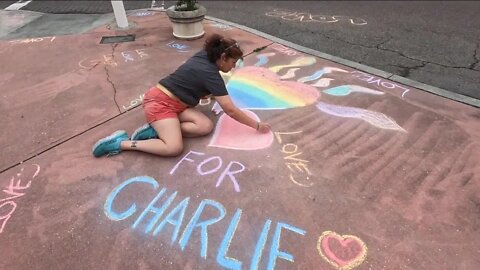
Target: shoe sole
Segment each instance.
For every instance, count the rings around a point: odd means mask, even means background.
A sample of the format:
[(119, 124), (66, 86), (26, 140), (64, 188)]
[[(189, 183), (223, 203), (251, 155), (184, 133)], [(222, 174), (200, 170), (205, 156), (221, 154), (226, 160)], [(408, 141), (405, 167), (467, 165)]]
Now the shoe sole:
[(94, 153), (95, 148), (96, 148), (101, 144), (109, 140), (113, 139), (113, 138), (123, 134), (127, 135), (127, 139), (128, 137), (127, 132), (123, 130), (119, 130), (108, 136), (96, 142), (92, 148), (92, 153)]
[(146, 123), (148, 124), (145, 124), (135, 130), (132, 135), (130, 139), (131, 140), (139, 140), (134, 138), (137, 136), (138, 132), (139, 133), (145, 129), (149, 128), (150, 126), (150, 124)]

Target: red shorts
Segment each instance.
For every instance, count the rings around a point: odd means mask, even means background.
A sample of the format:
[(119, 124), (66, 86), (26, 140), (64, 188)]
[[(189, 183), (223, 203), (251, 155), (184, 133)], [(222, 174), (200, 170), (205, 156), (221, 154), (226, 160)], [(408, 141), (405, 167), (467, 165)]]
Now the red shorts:
[(144, 97), (143, 104), (144, 111), (147, 121), (149, 124), (158, 120), (170, 118), (177, 118), (179, 114), (183, 112), (188, 107), (176, 100), (172, 98), (155, 86), (148, 90)]

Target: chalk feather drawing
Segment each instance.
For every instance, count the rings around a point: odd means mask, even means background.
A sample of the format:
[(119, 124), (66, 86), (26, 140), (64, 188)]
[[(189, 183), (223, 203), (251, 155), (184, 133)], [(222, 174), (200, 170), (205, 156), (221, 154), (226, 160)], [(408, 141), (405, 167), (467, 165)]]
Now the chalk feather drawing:
[(309, 76), (303, 77), (297, 80), (299, 82), (303, 82), (303, 83), (315, 80), (321, 78), (324, 74), (328, 74), (334, 72), (334, 71), (339, 72), (343, 72), (345, 73), (349, 71), (347, 71), (342, 69), (331, 67), (325, 67), (315, 72), (311, 75)]
[[(226, 114), (222, 114), (219, 119), (216, 128), (211, 140), (208, 146), (239, 150), (256, 150), (270, 147), (273, 141), (273, 133), (271, 132), (259, 134), (257, 131), (234, 120)], [(247, 110), (242, 110), (248, 115), (254, 119), (260, 121), (259, 117), (254, 113)]]
[(269, 57), (275, 55), (275, 53), (262, 53), (264, 54), (260, 54), (256, 55), (257, 60), (258, 59), (257, 63), (254, 64), (254, 66), (260, 66), (264, 65), (269, 62)]
[(283, 80), (294, 78), (295, 76), (296, 71), (300, 69), (301, 68), (292, 68), (288, 70), (287, 73), (286, 73), (280, 77)]
[(363, 93), (375, 95), (382, 95), (385, 93), (383, 92), (364, 87), (356, 85), (342, 85), (340, 86), (339, 86), (323, 90), (323, 93), (336, 96), (346, 96), (354, 92), (358, 92)]
[(325, 231), (319, 238), (317, 244), (317, 248), (322, 258), (326, 260), (330, 264), (339, 270), (350, 270), (362, 264), (367, 255), (367, 247), (361, 239), (352, 235), (340, 235), (331, 231)]
[(292, 61), (290, 64), (284, 65), (279, 65), (271, 67), (269, 69), (274, 72), (277, 73), (281, 70), (288, 67), (291, 67), (308, 66), (313, 64), (316, 63), (316, 58), (307, 56), (301, 56)]
[(301, 83), (290, 81), (282, 81), (277, 74), (265, 68), (248, 66), (237, 70), (230, 78), (227, 84), (227, 88), (230, 96), (238, 107), (248, 109), (257, 109), (261, 110), (276, 109), (285, 109), (306, 106), (315, 103), (320, 96), (319, 91), (314, 87)]
[(322, 111), (331, 115), (348, 118), (355, 118), (360, 119), (369, 123), (372, 125), (382, 129), (396, 130), (397, 131), (406, 132), (402, 127), (397, 124), (394, 120), (385, 115), (381, 113), (357, 108), (335, 105), (320, 102), (315, 106)]
[(320, 79), (316, 82), (313, 84), (311, 84), (311, 86), (318, 87), (327, 87), (331, 84), (329, 83), (334, 79), (328, 78), (322, 78)]

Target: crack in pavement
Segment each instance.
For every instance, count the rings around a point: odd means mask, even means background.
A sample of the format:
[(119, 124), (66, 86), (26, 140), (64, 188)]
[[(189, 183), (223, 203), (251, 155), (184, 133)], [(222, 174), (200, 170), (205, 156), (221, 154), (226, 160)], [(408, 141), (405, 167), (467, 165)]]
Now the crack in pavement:
[(475, 62), (474, 62), (469, 66), (469, 70), (470, 69), (474, 70), (477, 64), (478, 65), (480, 62), (480, 54), (479, 56), (480, 43), (477, 43), (477, 46), (474, 52), (474, 53), (473, 57)]
[[(113, 99), (116, 106), (119, 112), (120, 114), (121, 112), (121, 110), (119, 105), (116, 99), (117, 90), (115, 85), (110, 79), (110, 75), (106, 64), (104, 67), (105, 72), (107, 76), (107, 80), (111, 85), (114, 91), (114, 94)], [(114, 55), (115, 49), (118, 45), (118, 43), (114, 43), (112, 47), (112, 54), (111, 52), (112, 57), (112, 61), (114, 61)]]
[(390, 65), (402, 69), (399, 73), (400, 73), (399, 75), (403, 77), (408, 78), (411, 72), (412, 71), (417, 70), (417, 69), (425, 67), (428, 63), (424, 61), (422, 61), (420, 65), (409, 67), (404, 66), (400, 65)]

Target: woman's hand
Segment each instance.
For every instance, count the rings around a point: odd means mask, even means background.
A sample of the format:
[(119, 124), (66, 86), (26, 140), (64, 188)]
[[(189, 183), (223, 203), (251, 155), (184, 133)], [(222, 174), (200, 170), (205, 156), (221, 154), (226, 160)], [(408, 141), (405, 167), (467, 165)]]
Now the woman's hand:
[(271, 126), (267, 123), (262, 122), (258, 122), (258, 126), (257, 130), (262, 133), (266, 133), (270, 131), (271, 130)]

